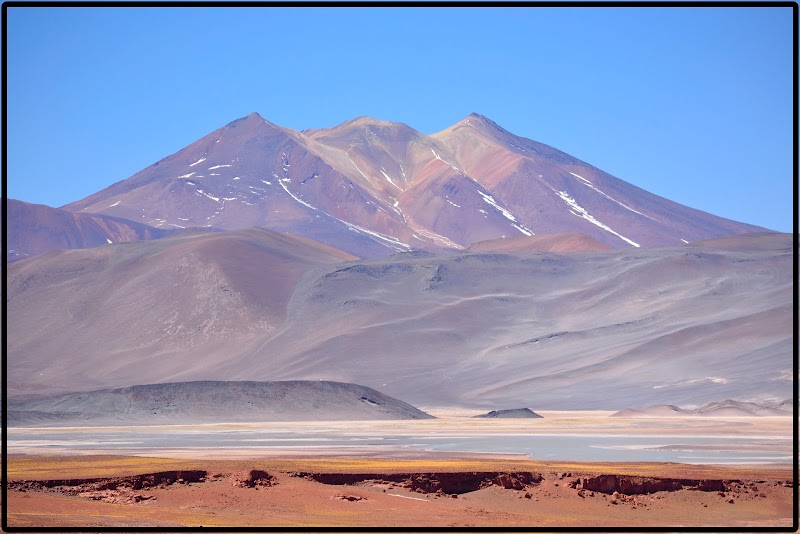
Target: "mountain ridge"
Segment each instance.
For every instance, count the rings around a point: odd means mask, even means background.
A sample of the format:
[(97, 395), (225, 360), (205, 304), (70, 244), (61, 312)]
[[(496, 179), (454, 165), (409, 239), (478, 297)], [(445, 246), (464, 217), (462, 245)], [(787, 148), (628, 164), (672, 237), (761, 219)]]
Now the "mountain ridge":
[(492, 120), (476, 113), (437, 133), (425, 135), (407, 125), (360, 116), (329, 128), (308, 129), (300, 132), (273, 124), (255, 112), (233, 121), (122, 181), (64, 207), (70, 211), (113, 215), (163, 228), (194, 226), (234, 229), (256, 226), (305, 235), (361, 257), (383, 257), (402, 250), (419, 249), (434, 252), (463, 249), (477, 242), (509, 236), (581, 232), (614, 248), (676, 244), (766, 229), (718, 217), (669, 201), (608, 174), (553, 147), (508, 132)]

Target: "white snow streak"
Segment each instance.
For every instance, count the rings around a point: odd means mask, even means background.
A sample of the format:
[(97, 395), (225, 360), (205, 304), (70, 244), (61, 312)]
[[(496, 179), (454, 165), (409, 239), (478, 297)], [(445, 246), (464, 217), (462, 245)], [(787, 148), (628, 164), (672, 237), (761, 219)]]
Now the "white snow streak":
[(640, 247), (639, 244), (621, 235), (614, 231), (609, 227), (599, 221), (589, 214), (585, 209), (578, 205), (576, 201), (565, 191), (560, 191), (556, 193), (572, 208), (570, 212), (607, 231), (617, 236), (635, 247)]
[(240, 178), (241, 177), (237, 176), (232, 179), (233, 181), (240, 180)]
[(122, 202), (118, 200), (118, 201), (113, 204), (108, 206), (108, 208), (116, 206), (120, 204)]
[(348, 153), (348, 158), (353, 165), (364, 178), (372, 185), (372, 181), (366, 176), (350, 157)]
[(267, 185), (272, 185), (271, 182), (267, 181), (262, 179), (261, 182)]
[(533, 233), (523, 225), (519, 223), (513, 214), (499, 205), (491, 195), (485, 194), (479, 190), (477, 192), (481, 195), (485, 202), (491, 205), (501, 212), (501, 214), (511, 221), (513, 226), (522, 233), (529, 236), (533, 235)]
[(384, 172), (383, 167), (380, 171), (389, 183), (395, 187), (399, 190), (402, 191), (402, 188), (395, 184), (393, 180)]
[(681, 241), (685, 243), (686, 244), (687, 244), (690, 242), (686, 240), (681, 238)]
[(626, 209), (655, 221), (655, 219), (632, 208), (617, 200), (595, 187), (590, 181), (574, 173), (571, 172), (569, 173), (583, 181), (583, 184)]
[(197, 189), (197, 192), (217, 202), (221, 201), (220, 200), (220, 199), (209, 194), (204, 192), (202, 189)]
[(530, 236), (535, 235), (526, 228), (516, 224), (512, 223), (512, 225), (516, 228), (522, 233), (527, 236)]
[(108, 238), (106, 239), (108, 244), (113, 244), (113, 242), (109, 239)]
[(191, 173), (186, 174), (178, 177), (178, 179), (184, 178), (188, 178), (195, 174), (195, 172), (191, 172)]
[[(574, 173), (570, 172), (570, 174), (591, 185), (591, 182), (581, 176)], [(541, 175), (540, 176), (541, 178)]]
[(189, 220), (188, 218), (182, 218), (178, 217), (178, 220), (186, 221), (190, 221)]
[(171, 225), (178, 228), (185, 229), (185, 227), (184, 226), (178, 225), (174, 223), (168, 223)]
[(451, 205), (458, 208), (461, 208), (461, 206), (453, 202), (448, 199), (445, 200)]
[(437, 160), (439, 160), (448, 165), (454, 170), (455, 170), (461, 174), (461, 170), (457, 168), (457, 167), (445, 160), (438, 155), (432, 147), (431, 151)]
[(441, 235), (424, 229), (419, 227), (414, 226), (413, 229), (417, 232), (426, 237), (434, 241), (439, 241), (443, 243), (447, 246), (462, 250), (466, 248), (458, 244)]
[(224, 164), (222, 165), (218, 165), (208, 168), (208, 170), (212, 170), (225, 167), (232, 167), (232, 165), (228, 164)]
[(296, 196), (291, 192), (289, 191), (284, 182), (282, 179), (279, 183), (284, 190), (295, 200), (301, 204), (316, 211), (317, 209)]
[(189, 165), (191, 167), (200, 163), (206, 160), (206, 158), (205, 157), (201, 157), (200, 159), (193, 163)]
[(372, 231), (351, 223), (339, 219), (352, 230), (359, 232), (365, 233), (378, 239), (385, 242), (386, 246), (395, 250), (402, 251), (410, 248), (410, 245), (404, 243), (393, 237), (382, 234)]

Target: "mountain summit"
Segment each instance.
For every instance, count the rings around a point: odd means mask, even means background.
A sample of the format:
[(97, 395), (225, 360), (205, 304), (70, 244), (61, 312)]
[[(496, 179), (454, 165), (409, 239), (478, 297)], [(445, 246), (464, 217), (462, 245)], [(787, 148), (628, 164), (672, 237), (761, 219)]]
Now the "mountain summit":
[(613, 248), (675, 244), (764, 230), (680, 205), (640, 189), (552, 147), (510, 133), (486, 117), (475, 113), (441, 132), (427, 136), (406, 125), (360, 117), (331, 128), (298, 131), (274, 125), (255, 112), (230, 123), (134, 175), (88, 197), (63, 207), (68, 211), (116, 216), (162, 229), (201, 227), (230, 230), (255, 226), (307, 236), (360, 257), (377, 257), (413, 249), (434, 251), (463, 249), (479, 241), (554, 233), (582, 233)]

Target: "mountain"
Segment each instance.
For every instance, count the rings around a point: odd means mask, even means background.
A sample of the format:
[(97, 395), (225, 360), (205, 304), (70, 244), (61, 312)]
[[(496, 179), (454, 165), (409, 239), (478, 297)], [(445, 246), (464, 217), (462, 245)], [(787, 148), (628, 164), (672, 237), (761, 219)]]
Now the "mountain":
[(11, 264), (8, 270), (8, 371), (10, 395), (33, 391), (56, 393), (140, 384), (194, 380), (327, 380), (363, 384), (417, 405), (483, 408), (534, 405), (542, 409), (616, 409), (653, 404), (707, 403), (722, 398), (791, 397), (793, 334), (793, 239), (789, 234), (764, 234), (736, 238), (736, 247), (702, 245), (562, 253), (518, 252), (403, 253), (364, 261), (308, 239), (253, 229), (228, 232), (188, 231), (161, 239), (54, 253)]
[(771, 416), (792, 416), (793, 404), (791, 400), (774, 403), (759, 403), (735, 401), (729, 399), (723, 401), (710, 403), (695, 409), (682, 409), (675, 406), (668, 406), (660, 405), (652, 406), (640, 410), (627, 408), (611, 415), (613, 417), (664, 417), (687, 416), (736, 417)]
[(430, 419), (431, 416), (403, 402), (385, 395), (373, 389), (353, 384), (321, 381), (253, 382), (200, 381), (195, 382), (142, 385), (62, 395), (13, 399), (9, 405), (9, 426), (70, 426), (83, 425), (182, 424), (222, 422), (302, 421), (313, 420), (367, 420)]
[(363, 258), (382, 257), (411, 249), (435, 252), (460, 250), (480, 241), (545, 234), (580, 233), (614, 248), (675, 244), (765, 230), (728, 220), (671, 202), (620, 180), (588, 164), (548, 146), (512, 134), (477, 113), (434, 135), (425, 135), (404, 124), (360, 117), (331, 128), (299, 132), (270, 123), (255, 112), (232, 122), (132, 176), (64, 208), (71, 212), (111, 215), (162, 228), (204, 227), (229, 230), (257, 226), (306, 236)]
[(263, 228), (229, 232), (187, 231), (157, 240), (108, 245), (103, 247), (55, 252), (8, 265), (7, 315), (10, 391), (77, 390), (98, 387), (179, 380), (185, 373), (197, 374), (254, 350), (266, 338), (278, 331), (286, 319), (286, 306), (299, 279), (310, 270), (326, 264), (335, 264), (356, 258), (306, 238), (274, 233)]
[(11, 262), (55, 250), (96, 247), (113, 243), (155, 239), (172, 234), (176, 230), (160, 229), (144, 224), (106, 215), (77, 213), (37, 204), (32, 204), (12, 199), (7, 199), (6, 223), (8, 242), (7, 261)]

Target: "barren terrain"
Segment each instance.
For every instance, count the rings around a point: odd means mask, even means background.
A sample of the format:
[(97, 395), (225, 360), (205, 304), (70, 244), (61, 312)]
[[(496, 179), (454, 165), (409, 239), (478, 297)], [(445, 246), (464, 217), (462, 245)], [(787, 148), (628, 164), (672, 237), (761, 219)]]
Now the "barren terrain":
[(791, 474), (789, 470), (741, 469), (663, 464), (576, 464), (508, 460), (472, 459), (420, 460), (289, 458), (226, 460), (182, 460), (97, 456), (76, 457), (9, 457), (9, 526), (17, 526), (361, 526), (723, 526), (746, 527), (791, 526)]

